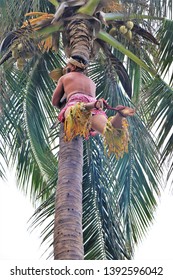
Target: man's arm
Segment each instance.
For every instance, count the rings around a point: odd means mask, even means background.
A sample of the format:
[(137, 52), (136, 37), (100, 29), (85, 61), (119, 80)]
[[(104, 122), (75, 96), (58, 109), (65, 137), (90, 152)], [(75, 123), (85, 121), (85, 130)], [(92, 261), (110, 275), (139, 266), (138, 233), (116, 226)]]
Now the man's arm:
[(54, 90), (52, 98), (52, 102), (53, 106), (60, 108), (62, 105), (60, 101), (64, 94), (64, 89), (63, 85), (62, 78), (60, 78), (57, 85), (55, 90)]

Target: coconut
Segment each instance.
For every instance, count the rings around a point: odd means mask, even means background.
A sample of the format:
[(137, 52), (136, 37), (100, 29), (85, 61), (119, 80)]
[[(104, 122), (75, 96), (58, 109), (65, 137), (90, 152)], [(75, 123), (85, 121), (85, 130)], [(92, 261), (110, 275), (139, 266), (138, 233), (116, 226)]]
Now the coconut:
[(122, 27), (121, 25), (119, 29), (122, 34), (126, 34), (128, 30), (127, 29), (125, 25), (122, 25)]
[(127, 28), (131, 30), (134, 26), (134, 23), (131, 21), (127, 21), (126, 24)]

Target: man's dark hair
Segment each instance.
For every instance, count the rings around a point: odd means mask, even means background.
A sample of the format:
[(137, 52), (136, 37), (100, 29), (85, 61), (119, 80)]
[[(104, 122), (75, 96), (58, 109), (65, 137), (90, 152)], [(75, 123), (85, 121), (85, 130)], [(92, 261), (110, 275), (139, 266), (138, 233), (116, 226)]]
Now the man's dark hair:
[(85, 59), (82, 57), (78, 55), (75, 55), (71, 57), (76, 60), (80, 63), (84, 63), (82, 64), (87, 65), (89, 62)]
[(87, 60), (78, 55), (74, 55), (69, 59), (69, 63), (71, 63), (76, 66), (76, 67), (75, 71), (78, 72), (84, 72), (86, 70), (88, 63), (89, 62), (85, 61)]

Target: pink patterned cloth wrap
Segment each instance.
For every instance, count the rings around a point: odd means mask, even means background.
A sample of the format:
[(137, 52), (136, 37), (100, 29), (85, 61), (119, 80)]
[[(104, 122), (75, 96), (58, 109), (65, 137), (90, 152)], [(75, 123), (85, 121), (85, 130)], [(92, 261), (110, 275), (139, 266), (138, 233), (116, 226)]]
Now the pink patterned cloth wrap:
[[(61, 122), (64, 122), (65, 120), (65, 112), (67, 109), (68, 108), (72, 106), (78, 102), (88, 103), (91, 102), (95, 102), (97, 99), (85, 94), (81, 93), (76, 93), (70, 97), (66, 105), (65, 106), (60, 112), (58, 116), (58, 120)], [(92, 115), (104, 115), (107, 119), (107, 117), (106, 113), (102, 110), (99, 110), (95, 108), (91, 109)]]

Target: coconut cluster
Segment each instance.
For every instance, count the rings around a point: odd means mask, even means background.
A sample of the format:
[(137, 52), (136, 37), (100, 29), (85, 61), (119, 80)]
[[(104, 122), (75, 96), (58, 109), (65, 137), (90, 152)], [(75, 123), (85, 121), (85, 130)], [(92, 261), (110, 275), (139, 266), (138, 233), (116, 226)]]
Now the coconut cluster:
[(121, 25), (118, 30), (116, 27), (113, 27), (109, 32), (109, 33), (111, 36), (115, 36), (117, 32), (118, 31), (128, 39), (131, 40), (132, 38), (132, 30), (134, 26), (134, 24), (132, 21), (128, 21), (123, 24), (125, 25)]
[(131, 29), (132, 30), (134, 26), (134, 23), (131, 21), (127, 21), (125, 24), (125, 25), (120, 26), (119, 30), (121, 34), (125, 35), (126, 38), (130, 40), (132, 39), (132, 33)]
[(17, 67), (19, 70), (23, 70), (24, 66), (26, 63), (27, 59), (28, 59), (32, 58), (33, 54), (28, 50), (26, 48), (24, 44), (23, 43), (19, 43), (15, 42), (17, 43), (13, 43), (11, 47), (12, 56), (15, 60), (17, 65)]

